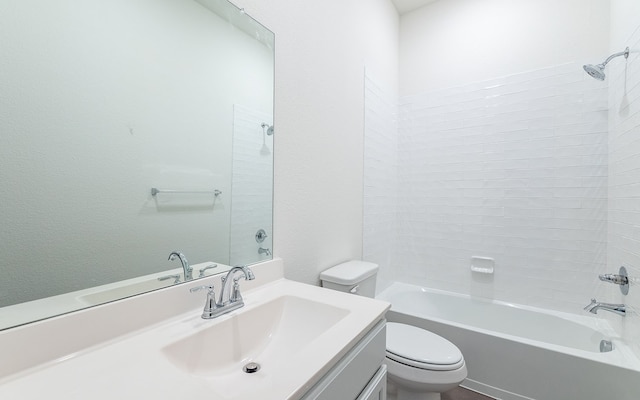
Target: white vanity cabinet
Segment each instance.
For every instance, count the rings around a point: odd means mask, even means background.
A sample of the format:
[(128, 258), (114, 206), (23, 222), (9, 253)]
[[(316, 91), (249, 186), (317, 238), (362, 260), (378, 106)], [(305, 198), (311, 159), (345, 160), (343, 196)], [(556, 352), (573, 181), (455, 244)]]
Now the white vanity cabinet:
[(386, 367), (383, 363), (386, 349), (386, 320), (381, 320), (317, 383), (303, 396), (301, 400), (386, 400)]

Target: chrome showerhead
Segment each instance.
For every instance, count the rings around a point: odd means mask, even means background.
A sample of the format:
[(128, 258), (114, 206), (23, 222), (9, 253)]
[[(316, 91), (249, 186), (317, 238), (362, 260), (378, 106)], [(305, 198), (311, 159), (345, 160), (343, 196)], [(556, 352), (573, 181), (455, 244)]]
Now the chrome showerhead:
[(622, 52), (616, 53), (608, 57), (603, 63), (596, 65), (588, 64), (583, 66), (583, 69), (592, 77), (601, 81), (603, 81), (606, 76), (604, 72), (605, 66), (613, 59), (620, 56), (625, 56), (623, 57), (628, 58), (629, 54), (629, 49), (628, 47)]
[(606, 76), (604, 72), (604, 65), (600, 64), (596, 65), (588, 64), (583, 66), (583, 69), (592, 77), (598, 80), (603, 81), (605, 81), (604, 80)]

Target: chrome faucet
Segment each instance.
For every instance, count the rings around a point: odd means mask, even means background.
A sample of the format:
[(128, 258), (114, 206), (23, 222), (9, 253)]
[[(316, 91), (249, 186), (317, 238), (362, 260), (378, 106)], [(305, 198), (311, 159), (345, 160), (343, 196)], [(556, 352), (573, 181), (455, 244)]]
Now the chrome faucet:
[(625, 316), (626, 314), (626, 305), (622, 304), (617, 304), (605, 303), (597, 302), (596, 299), (591, 299), (591, 303), (583, 309), (591, 313), (596, 314), (598, 310), (602, 310), (607, 311), (614, 313), (618, 315)]
[[(221, 279), (222, 283), (222, 287), (218, 301), (215, 300), (214, 285), (195, 287), (189, 290), (195, 292), (203, 289), (207, 290), (207, 299), (202, 316), (203, 319), (211, 319), (240, 308), (244, 306), (244, 302), (240, 293), (239, 285), (238, 281), (242, 276), (234, 278), (234, 274), (238, 272), (244, 272), (244, 280), (253, 280), (255, 277), (251, 269), (245, 266), (235, 266), (229, 270), (226, 276)], [(230, 290), (229, 285), (233, 280), (233, 287), (228, 295), (226, 300), (224, 295)]]
[(168, 260), (171, 261), (175, 260), (177, 256), (178, 257), (182, 265), (184, 273), (184, 278), (185, 282), (193, 279), (193, 270), (191, 266), (189, 265), (188, 261), (184, 255), (184, 254), (180, 252), (175, 251), (171, 253), (170, 254)]
[[(245, 280), (253, 280), (255, 277), (251, 269), (245, 266), (235, 266), (230, 269), (225, 277), (221, 278), (222, 284), (218, 305), (224, 306), (239, 302), (242, 303), (238, 308), (244, 305), (239, 289), (239, 285), (238, 280), (241, 278), (233, 278), (233, 275), (237, 272), (243, 272)], [(225, 293), (229, 291), (228, 287), (233, 279), (233, 287), (232, 292), (228, 295), (228, 299), (225, 301)]]
[(271, 256), (271, 252), (269, 248), (264, 248), (260, 247), (258, 250), (258, 252), (261, 256), (263, 254), (267, 256)]

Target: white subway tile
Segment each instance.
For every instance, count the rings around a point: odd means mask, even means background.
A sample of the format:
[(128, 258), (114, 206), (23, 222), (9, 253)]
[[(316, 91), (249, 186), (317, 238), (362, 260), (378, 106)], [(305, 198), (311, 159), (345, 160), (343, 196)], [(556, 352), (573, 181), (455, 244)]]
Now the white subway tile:
[[(610, 79), (602, 83), (586, 77), (577, 63), (568, 63), (469, 85), (403, 98), (398, 110), (391, 110), (394, 103), (376, 89), (366, 90), (365, 131), (365, 163), (365, 199), (375, 193), (376, 184), (385, 188), (395, 175), (397, 196), (377, 197), (365, 205), (364, 254), (373, 254), (376, 246), (386, 247), (385, 258), (401, 265), (386, 266), (403, 276), (443, 289), (496, 296), (504, 300), (576, 312), (600, 285), (595, 277), (606, 269), (606, 262), (628, 263), (640, 277), (640, 179), (640, 93), (640, 80), (634, 76), (623, 103), (622, 79), (614, 80), (617, 69), (610, 72)], [(499, 262), (491, 292), (473, 283), (468, 270), (468, 258), (472, 252), (494, 255)], [(395, 129), (398, 135), (395, 142), (370, 139)], [(640, 58), (629, 58), (628, 65), (640, 71)], [(640, 323), (634, 323), (632, 336), (640, 334)], [(639, 294), (632, 303), (640, 309)], [(607, 111), (610, 97), (616, 106)], [(385, 116), (395, 123), (383, 123)], [(567, 279), (576, 285), (566, 285)]]

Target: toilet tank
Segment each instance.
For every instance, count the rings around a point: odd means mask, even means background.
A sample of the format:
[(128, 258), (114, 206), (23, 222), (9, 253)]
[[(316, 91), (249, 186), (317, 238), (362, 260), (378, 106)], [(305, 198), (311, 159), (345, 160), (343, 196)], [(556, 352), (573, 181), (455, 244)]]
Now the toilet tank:
[(320, 275), (322, 286), (326, 288), (373, 298), (375, 295), (376, 277), (378, 269), (378, 265), (373, 263), (357, 260), (353, 260), (335, 266), (324, 271)]

